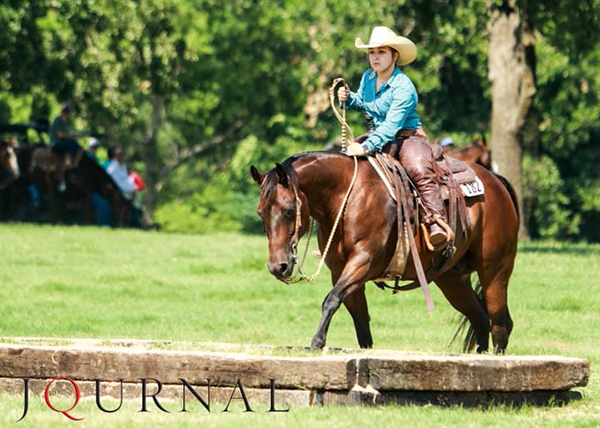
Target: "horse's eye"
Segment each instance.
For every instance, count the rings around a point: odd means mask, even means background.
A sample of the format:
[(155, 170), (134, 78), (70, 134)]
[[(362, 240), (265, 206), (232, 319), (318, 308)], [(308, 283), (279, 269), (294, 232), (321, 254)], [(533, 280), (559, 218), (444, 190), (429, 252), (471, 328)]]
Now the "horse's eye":
[(294, 208), (289, 208), (284, 210), (284, 217), (289, 220), (294, 219), (296, 213)]

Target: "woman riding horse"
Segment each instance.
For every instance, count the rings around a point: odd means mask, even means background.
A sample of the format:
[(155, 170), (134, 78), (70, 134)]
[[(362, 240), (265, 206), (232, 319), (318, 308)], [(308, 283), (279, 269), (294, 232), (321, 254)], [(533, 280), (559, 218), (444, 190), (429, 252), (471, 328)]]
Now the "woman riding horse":
[[(324, 261), (330, 270), (333, 287), (322, 303), (321, 319), (310, 346), (319, 349), (324, 347), (332, 317), (343, 303), (353, 318), (359, 346), (373, 347), (365, 288), (366, 282), (381, 279), (396, 252), (399, 227), (411, 217), (399, 215), (396, 202), (389, 197), (388, 190), (369, 163), (350, 158), (399, 146), (400, 159), (413, 178), (429, 211), (430, 232), (440, 246), (448, 238), (433, 222), (440, 221), (444, 207), (432, 173), (432, 153), (426, 137), (418, 134), (421, 124), (416, 111), (417, 96), (413, 84), (393, 63), (408, 64), (416, 57), (416, 49), (411, 41), (397, 36), (388, 28), (378, 27), (373, 32), (369, 46), (357, 40), (357, 47), (368, 49), (373, 71), (367, 69), (357, 93), (337, 92), (341, 102), (349, 101), (349, 107), (366, 111), (374, 117), (376, 128), (363, 144), (353, 143), (348, 147), (347, 156), (338, 152), (314, 152), (295, 155), (265, 174), (251, 166), (252, 177), (260, 186), (259, 214), (269, 241), (268, 269), (278, 279), (289, 283), (297, 260), (298, 240), (310, 230), (310, 217), (318, 223), (317, 236)], [(507, 303), (507, 290), (517, 250), (519, 216), (514, 189), (505, 179), (477, 165), (471, 165), (485, 192), (465, 200), (466, 220), (457, 224), (457, 238), (449, 260), (427, 282), (434, 281), (451, 304), (469, 320), (471, 328), (465, 341), (465, 351), (477, 345), (477, 352), (488, 351), (490, 332), (495, 352), (505, 352), (513, 326)], [(417, 236), (414, 241), (416, 248), (408, 260), (417, 256), (427, 271), (436, 270), (434, 263), (440, 253), (433, 254)], [(415, 280), (419, 275), (415, 265), (408, 261), (401, 280)], [(471, 272), (477, 272), (481, 287), (481, 297), (471, 287)], [(366, 185), (352, 187), (355, 181)]]
[(435, 221), (444, 221), (444, 207), (439, 186), (435, 180), (432, 151), (416, 110), (418, 98), (415, 86), (399, 67), (410, 64), (417, 57), (417, 49), (409, 39), (396, 35), (389, 27), (374, 27), (368, 44), (364, 44), (360, 38), (356, 39), (355, 46), (360, 49), (367, 50), (371, 67), (364, 72), (357, 92), (349, 92), (344, 86), (338, 90), (338, 97), (341, 102), (347, 102), (347, 109), (363, 111), (373, 118), (375, 128), (362, 143), (357, 142), (350, 144), (346, 153), (351, 156), (361, 156), (375, 152), (386, 151), (398, 158), (417, 187), (427, 211), (423, 217), (424, 223), (428, 226), (430, 241), (436, 250), (444, 247), (448, 240), (447, 232)]

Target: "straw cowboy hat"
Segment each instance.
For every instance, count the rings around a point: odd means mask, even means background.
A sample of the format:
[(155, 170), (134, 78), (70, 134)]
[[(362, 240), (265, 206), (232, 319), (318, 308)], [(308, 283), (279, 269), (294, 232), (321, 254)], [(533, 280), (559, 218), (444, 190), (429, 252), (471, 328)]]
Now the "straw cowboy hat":
[(355, 43), (355, 47), (366, 50), (370, 48), (383, 47), (387, 46), (395, 50), (399, 53), (397, 64), (403, 66), (413, 62), (417, 55), (417, 49), (413, 42), (406, 38), (395, 34), (389, 27), (379, 26), (373, 29), (368, 44), (364, 44), (360, 37), (356, 38)]

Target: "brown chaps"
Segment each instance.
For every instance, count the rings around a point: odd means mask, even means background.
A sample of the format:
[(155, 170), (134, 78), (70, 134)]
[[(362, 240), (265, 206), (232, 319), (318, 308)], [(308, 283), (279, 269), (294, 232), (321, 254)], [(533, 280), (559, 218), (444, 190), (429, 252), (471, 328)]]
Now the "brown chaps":
[[(409, 131), (400, 131), (397, 136), (396, 141), (388, 143), (383, 149), (383, 152), (388, 154), (394, 158), (399, 160), (414, 183), (421, 196), (426, 211), (422, 217), (422, 221), (428, 226), (434, 222), (434, 217), (438, 216), (442, 219), (445, 219), (445, 214), (443, 201), (439, 185), (436, 180), (436, 174), (434, 170), (434, 162), (433, 153), (429, 142), (426, 137), (418, 136)], [(361, 136), (356, 140), (365, 140), (368, 134)]]

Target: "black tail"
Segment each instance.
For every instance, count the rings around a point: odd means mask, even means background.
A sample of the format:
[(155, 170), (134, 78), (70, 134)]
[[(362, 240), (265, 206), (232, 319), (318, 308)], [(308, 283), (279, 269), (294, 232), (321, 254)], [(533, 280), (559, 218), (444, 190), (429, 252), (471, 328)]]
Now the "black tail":
[(494, 173), (495, 176), (500, 180), (507, 190), (510, 196), (514, 206), (517, 214), (518, 223), (520, 226), (520, 212), (517, 195), (513, 187), (508, 180), (504, 177), (498, 174)]
[[(473, 351), (477, 343), (475, 331), (472, 325), (465, 316), (460, 315), (458, 319), (459, 325), (448, 347), (452, 347), (457, 340), (466, 330), (466, 334), (462, 346), (462, 352), (467, 353)], [(483, 295), (483, 291), (481, 283), (478, 281), (474, 290), (478, 297), (484, 310), (487, 312), (485, 301)]]

